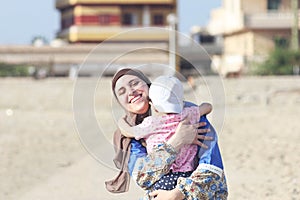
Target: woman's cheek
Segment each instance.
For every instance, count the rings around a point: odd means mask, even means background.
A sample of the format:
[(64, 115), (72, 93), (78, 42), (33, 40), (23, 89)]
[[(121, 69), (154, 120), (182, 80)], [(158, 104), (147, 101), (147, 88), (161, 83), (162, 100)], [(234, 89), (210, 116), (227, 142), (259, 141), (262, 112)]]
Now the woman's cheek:
[(144, 85), (143, 87), (143, 91), (146, 97), (148, 98), (149, 93), (149, 89), (148, 85)]
[(127, 108), (127, 104), (126, 101), (127, 103), (127, 98), (124, 97), (126, 96), (122, 96), (118, 98), (120, 103), (122, 106), (122, 107)]

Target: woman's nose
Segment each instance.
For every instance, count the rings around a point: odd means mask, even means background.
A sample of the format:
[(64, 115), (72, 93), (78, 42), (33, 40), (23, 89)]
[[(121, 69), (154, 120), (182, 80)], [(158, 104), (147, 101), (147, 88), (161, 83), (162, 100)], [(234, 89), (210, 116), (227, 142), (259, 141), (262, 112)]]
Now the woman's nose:
[(129, 95), (131, 95), (135, 94), (136, 90), (134, 87), (130, 87), (129, 91)]

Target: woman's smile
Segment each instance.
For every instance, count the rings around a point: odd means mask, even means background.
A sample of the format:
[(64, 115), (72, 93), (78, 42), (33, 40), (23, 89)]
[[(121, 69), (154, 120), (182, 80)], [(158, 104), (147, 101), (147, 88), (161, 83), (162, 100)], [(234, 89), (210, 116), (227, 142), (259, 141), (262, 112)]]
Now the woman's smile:
[(123, 75), (116, 83), (116, 87), (115, 89), (119, 103), (130, 112), (134, 113), (143, 114), (147, 111), (149, 107), (148, 94), (149, 88), (147, 84), (142, 80), (132, 75)]
[(141, 100), (142, 96), (142, 94), (138, 94), (140, 95), (136, 95), (132, 97), (131, 96), (129, 103), (134, 103), (140, 100)]

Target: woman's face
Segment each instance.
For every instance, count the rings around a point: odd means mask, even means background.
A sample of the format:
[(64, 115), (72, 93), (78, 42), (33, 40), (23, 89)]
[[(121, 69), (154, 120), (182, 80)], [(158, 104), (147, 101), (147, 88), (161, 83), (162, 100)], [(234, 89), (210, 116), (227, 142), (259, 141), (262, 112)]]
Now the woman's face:
[(144, 81), (137, 77), (133, 75), (124, 75), (118, 79), (116, 83), (115, 89), (115, 93), (119, 102), (123, 108), (130, 112), (137, 114), (145, 114), (149, 107), (149, 102), (148, 98), (149, 88), (147, 84)]

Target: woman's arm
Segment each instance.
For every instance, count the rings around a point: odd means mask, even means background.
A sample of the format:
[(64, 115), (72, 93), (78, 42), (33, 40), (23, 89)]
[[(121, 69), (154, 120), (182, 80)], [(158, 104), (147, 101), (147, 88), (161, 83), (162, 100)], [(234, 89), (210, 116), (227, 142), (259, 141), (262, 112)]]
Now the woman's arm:
[(227, 183), (224, 174), (221, 176), (208, 170), (202, 170), (197, 168), (190, 178), (185, 178), (181, 177), (178, 179), (179, 185), (172, 190), (167, 191), (165, 190), (158, 190), (154, 191), (149, 194), (152, 198), (153, 196), (155, 200), (180, 200), (187, 199), (185, 200), (204, 199), (215, 199), (226, 200), (228, 196)]
[(154, 147), (152, 152), (145, 157), (142, 157), (138, 158), (133, 171), (132, 175), (136, 181), (137, 184), (142, 188), (146, 190), (150, 189), (152, 185), (156, 182), (163, 176), (168, 173), (171, 166), (176, 159), (176, 157), (177, 153), (173, 147), (165, 143), (157, 147)]

